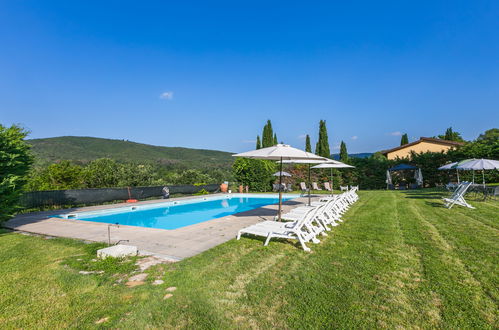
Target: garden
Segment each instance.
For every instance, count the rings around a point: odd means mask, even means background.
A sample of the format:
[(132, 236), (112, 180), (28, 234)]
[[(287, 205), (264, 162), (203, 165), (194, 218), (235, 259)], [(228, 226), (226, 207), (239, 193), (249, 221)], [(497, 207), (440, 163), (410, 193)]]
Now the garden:
[[(72, 240), (31, 236), (2, 231), (0, 239), (0, 328), (27, 328), (92, 327), (97, 325), (124, 328), (166, 327), (185, 328), (322, 328), (427, 327), (450, 328), (496, 328), (498, 320), (498, 282), (497, 271), (499, 242), (496, 235), (499, 229), (497, 201), (468, 200), (475, 206), (475, 210), (458, 207), (449, 210), (443, 207), (441, 199), (445, 194), (437, 191), (360, 191), (360, 199), (344, 216), (345, 222), (319, 244), (313, 246), (313, 253), (305, 253), (288, 241), (273, 241), (265, 248), (257, 238), (243, 238), (239, 241), (232, 240), (196, 256), (176, 263), (156, 265), (145, 272), (149, 274), (145, 284), (130, 288), (121, 280), (137, 273), (133, 262), (119, 261), (104, 263), (95, 260), (95, 252), (102, 244), (87, 244)], [(165, 281), (160, 286), (152, 283), (158, 279)], [(96, 271), (84, 276), (80, 271)], [(166, 290), (173, 287), (177, 289), (171, 293)]]

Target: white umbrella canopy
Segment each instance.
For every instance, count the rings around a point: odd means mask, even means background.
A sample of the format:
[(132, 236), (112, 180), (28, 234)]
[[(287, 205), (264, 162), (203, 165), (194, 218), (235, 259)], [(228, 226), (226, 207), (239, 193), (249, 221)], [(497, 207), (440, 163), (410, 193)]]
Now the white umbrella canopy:
[(460, 163), (458, 162), (452, 162), (454, 163), (447, 164), (442, 166), (437, 169), (440, 170), (449, 170), (456, 169), (457, 178), (458, 184), (460, 181), (458, 168), (457, 170), (456, 166)]
[[(321, 157), (317, 155), (300, 150), (284, 144), (277, 144), (277, 145), (270, 147), (255, 150), (232, 155), (234, 157), (239, 157), (255, 159), (272, 160), (276, 160), (280, 161), (280, 167), (279, 172), (282, 172), (282, 164), (284, 160), (307, 160), (311, 161), (316, 160), (323, 161), (330, 160), (327, 158)], [(281, 221), (282, 201), (282, 191), (283, 190), (279, 189), (279, 197), (278, 220)], [(279, 184), (282, 185), (282, 174), (279, 177)]]
[(499, 161), (495, 160), (485, 159), (470, 159), (466, 161), (464, 161), (459, 163), (455, 168), (459, 169), (468, 170), (488, 170), (499, 169)]
[(442, 166), (437, 169), (440, 170), (447, 170), (454, 169), (454, 165), (455, 166), (459, 163), (457, 162), (452, 162), (454, 163), (447, 164)]
[(279, 172), (277, 172), (272, 175), (275, 176), (282, 176), (291, 177), (292, 175), (290, 173), (283, 171)]
[(282, 144), (277, 144), (277, 145), (270, 147), (255, 150), (232, 155), (232, 156), (237, 157), (251, 158), (256, 159), (279, 160), (314, 160), (325, 161), (329, 159), (294, 148), (288, 145)]
[(352, 166), (339, 161), (334, 160), (326, 162), (322, 163), (321, 163), (312, 167), (312, 168), (317, 169), (326, 168), (330, 168), (331, 170), (330, 176), (331, 182), (331, 188), (333, 191), (333, 174), (332, 172), (333, 168), (355, 168), (355, 166)]
[(310, 164), (332, 163), (341, 163), (334, 160), (327, 158), (323, 158), (322, 156), (322, 159), (303, 159), (287, 160), (283, 160), (282, 163), (289, 164), (308, 164), (308, 179), (309, 183), (308, 196), (308, 205), (311, 205), (311, 191), (310, 187), (311, 183), (311, 176), (310, 171), (311, 167)]
[(282, 160), (283, 164), (317, 164), (326, 163), (335, 160), (332, 160), (327, 158), (324, 158), (320, 159), (305, 159), (287, 160)]
[(485, 185), (485, 181), (484, 170), (490, 170), (499, 169), (499, 161), (495, 160), (485, 159), (470, 159), (468, 160), (462, 161), (458, 163), (455, 167), (456, 169), (467, 170), (472, 170), (473, 172), (473, 183), (474, 181), (474, 171), (477, 170), (482, 170), (482, 177), (484, 187)]
[(335, 163), (325, 162), (318, 165), (313, 166), (312, 168), (316, 169), (317, 168), (355, 168), (355, 166), (349, 165), (341, 162), (335, 161)]

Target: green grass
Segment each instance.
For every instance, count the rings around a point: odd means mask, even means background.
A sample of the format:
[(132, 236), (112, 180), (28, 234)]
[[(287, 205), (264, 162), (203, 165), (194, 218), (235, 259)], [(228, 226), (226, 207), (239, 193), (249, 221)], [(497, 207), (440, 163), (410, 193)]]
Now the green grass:
[[(379, 327), (430, 328), (498, 328), (498, 298), (499, 203), (495, 201), (469, 201), (478, 208), (471, 210), (458, 207), (448, 210), (441, 206), (441, 192), (431, 191), (369, 191), (361, 193), (361, 200), (346, 214), (344, 222), (319, 244), (311, 246), (314, 253), (306, 254), (290, 242), (275, 241), (265, 248), (260, 240), (251, 238), (230, 241), (195, 257), (173, 264), (157, 266), (150, 271), (150, 280), (161, 277), (166, 283), (156, 287), (150, 283), (130, 289), (117, 282), (134, 268), (130, 263), (109, 260), (107, 264), (91, 264), (96, 246), (68, 240), (31, 237), (5, 232), (0, 237), (0, 327), (91, 327), (98, 319), (109, 318), (100, 326), (124, 328), (164, 327), (191, 328), (328, 328)], [(79, 275), (79, 269), (106, 270), (102, 275)], [(178, 287), (171, 299), (163, 300), (168, 286)]]

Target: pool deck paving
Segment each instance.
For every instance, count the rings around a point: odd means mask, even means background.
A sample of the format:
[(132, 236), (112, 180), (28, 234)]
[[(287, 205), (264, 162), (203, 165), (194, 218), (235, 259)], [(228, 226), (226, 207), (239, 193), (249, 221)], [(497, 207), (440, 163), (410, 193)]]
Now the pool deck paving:
[[(278, 205), (274, 204), (259, 208), (199, 223), (172, 230), (150, 228), (122, 225), (110, 227), (112, 245), (120, 240), (122, 244), (137, 246), (141, 254), (150, 254), (172, 260), (179, 260), (193, 256), (234, 238), (240, 229), (259, 222), (273, 219), (277, 212)], [(38, 212), (19, 215), (4, 224), (7, 228), (18, 231), (49, 236), (62, 237), (98, 242), (108, 242), (108, 228), (109, 224), (96, 222), (69, 219), (55, 218), (54, 214), (89, 211), (119, 207), (131, 205), (126, 203), (85, 207), (62, 210)], [(304, 205), (309, 199), (305, 197), (301, 197), (283, 202), (283, 213), (297, 206)], [(165, 202), (165, 200), (152, 200), (135, 203), (133, 205), (142, 205), (160, 202)], [(192, 199), (197, 197), (189, 197), (173, 198), (168, 201)]]

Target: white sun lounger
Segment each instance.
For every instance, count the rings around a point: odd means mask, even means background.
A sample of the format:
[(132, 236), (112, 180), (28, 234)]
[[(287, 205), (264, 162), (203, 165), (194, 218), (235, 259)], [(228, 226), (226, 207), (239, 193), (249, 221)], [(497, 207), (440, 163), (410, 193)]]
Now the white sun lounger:
[(324, 231), (332, 230), (327, 225), (331, 224), (327, 215), (330, 211), (331, 205), (336, 201), (332, 201), (332, 200), (325, 203), (319, 203), (312, 206), (306, 206), (298, 207), (293, 209), (289, 212), (281, 216), (284, 221), (297, 221), (303, 217), (303, 216), (312, 209), (318, 208), (317, 209), (313, 220), (317, 220), (317, 225), (313, 224), (314, 228), (313, 229), (317, 234), (321, 233), (321, 234), (325, 235)]
[(311, 206), (304, 206), (293, 209), (290, 213), (286, 214), (286, 217), (291, 220), (295, 220), (300, 217), (300, 215), (304, 213), (311, 207), (319, 206), (320, 205), (325, 205), (324, 209), (320, 210), (317, 215), (317, 218), (326, 229), (329, 230), (328, 225), (333, 226), (337, 226), (339, 222), (343, 222), (341, 215), (347, 210), (349, 206), (357, 200), (353, 197), (349, 197), (355, 195), (356, 195), (355, 190), (354, 190), (338, 195), (321, 199), (322, 201), (317, 202), (313, 202)]
[(316, 244), (320, 242), (316, 237), (318, 233), (317, 226), (313, 225), (314, 218), (316, 213), (319, 208), (311, 208), (300, 218), (302, 219), (292, 222), (285, 222), (265, 221), (240, 230), (237, 235), (237, 239), (239, 240), (242, 234), (248, 234), (265, 237), (267, 238), (264, 244), (266, 246), (272, 238), (276, 238), (297, 239), (305, 251), (310, 251), (310, 248), (307, 247), (305, 243), (311, 241)]
[(303, 195), (307, 193), (309, 189), (308, 188), (305, 183), (306, 182), (300, 182), (301, 195)]
[(313, 181), (312, 185), (312, 189), (318, 191), (322, 191), (322, 190), (315, 181), (314, 183)]

